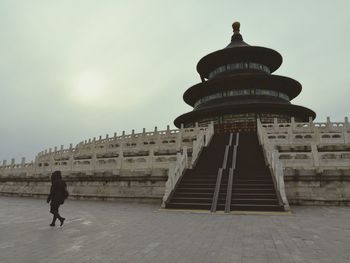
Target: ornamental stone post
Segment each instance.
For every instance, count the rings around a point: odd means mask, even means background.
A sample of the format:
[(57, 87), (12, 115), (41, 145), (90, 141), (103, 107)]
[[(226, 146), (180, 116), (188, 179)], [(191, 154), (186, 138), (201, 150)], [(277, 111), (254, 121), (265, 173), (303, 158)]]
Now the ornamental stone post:
[(277, 131), (278, 129), (278, 122), (277, 118), (274, 118), (273, 121), (273, 125), (274, 131)]
[(326, 122), (326, 126), (330, 132), (331, 128), (332, 129), (331, 121), (329, 115), (327, 118), (326, 116), (326, 120), (327, 124)]
[(291, 122), (292, 134), (295, 130), (295, 118), (293, 117), (291, 117)]
[(149, 162), (148, 169), (149, 167), (151, 171), (153, 170), (154, 162), (154, 156), (155, 158), (154, 153), (154, 148), (152, 147), (149, 152)]
[(118, 155), (119, 154), (118, 158), (119, 157), (120, 164), (119, 169), (121, 170), (123, 167), (123, 162), (124, 158), (123, 153), (123, 144), (120, 144), (119, 151)]
[(345, 144), (350, 143), (350, 133), (346, 132), (349, 131), (350, 131), (350, 129), (348, 117), (345, 117), (345, 118), (344, 122), (345, 121), (343, 129), (343, 133), (344, 141)]
[(312, 142), (311, 145), (311, 150), (313, 158), (313, 163), (315, 168), (318, 168), (320, 166), (318, 152), (316, 143)]
[(182, 132), (180, 129), (178, 133), (177, 132), (176, 141), (176, 149), (178, 152), (181, 148), (182, 140)]

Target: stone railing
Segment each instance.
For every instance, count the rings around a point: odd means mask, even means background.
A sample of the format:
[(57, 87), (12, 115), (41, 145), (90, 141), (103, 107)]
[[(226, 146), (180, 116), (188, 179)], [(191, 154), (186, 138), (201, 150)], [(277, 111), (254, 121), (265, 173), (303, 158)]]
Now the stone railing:
[(168, 179), (165, 186), (165, 192), (163, 198), (163, 202), (162, 207), (165, 207), (165, 203), (168, 199), (171, 193), (174, 189), (178, 181), (184, 173), (185, 169), (189, 168), (188, 161), (187, 149), (186, 145), (183, 149), (182, 153), (178, 153), (177, 155), (177, 159), (175, 167), (169, 169), (168, 175)]
[(147, 170), (155, 168), (162, 168), (167, 169), (176, 163), (176, 154), (183, 146), (187, 146), (189, 151), (192, 152), (192, 143), (200, 132), (208, 131), (208, 127), (199, 127), (197, 124), (194, 128), (184, 128), (171, 130), (168, 125), (167, 130), (161, 131), (155, 130), (151, 132), (134, 133), (134, 131), (128, 135), (116, 136), (110, 137), (107, 135), (105, 139), (99, 138), (90, 139), (80, 143), (74, 147), (71, 143), (68, 150), (61, 146), (59, 151), (57, 146), (41, 152), (37, 156), (35, 162), (25, 163), (24, 157), (21, 164), (15, 164), (14, 158), (8, 166), (5, 160), (0, 168), (0, 175), (5, 176), (19, 175), (19, 173), (31, 176), (50, 173), (55, 170), (60, 170), (64, 172), (82, 172), (109, 171), (113, 170), (114, 173), (122, 169)]
[(320, 170), (327, 168), (332, 168), (336, 169), (343, 168), (350, 168), (350, 152), (318, 152), (314, 147), (312, 152), (294, 152), (278, 153), (279, 157), (279, 160), (283, 163), (285, 167), (302, 168), (307, 169), (313, 168), (317, 168)]
[(278, 151), (274, 150), (275, 151), (269, 151), (269, 149), (266, 145), (266, 141), (264, 135), (263, 127), (259, 119), (257, 122), (257, 130), (259, 142), (262, 146), (265, 158), (274, 178), (276, 189), (283, 203), (284, 209), (286, 211), (290, 211), (290, 208), (288, 200), (286, 195), (284, 181), (283, 165), (282, 164), (278, 157)]
[(321, 173), (325, 170), (350, 170), (350, 126), (347, 117), (344, 122), (332, 122), (327, 117), (327, 122), (323, 122), (314, 123), (310, 118), (310, 122), (295, 122), (292, 118), (290, 123), (278, 123), (276, 118), (273, 123), (262, 123), (258, 120), (257, 126), (259, 142), (263, 147), (266, 160), (270, 167), (274, 176), (278, 190), (284, 203), (288, 202), (286, 199), (285, 194), (283, 174), (285, 169), (313, 170), (317, 173)]
[(192, 153), (192, 158), (191, 167), (194, 167), (195, 164), (201, 151), (204, 146), (208, 146), (214, 134), (214, 125), (215, 124), (211, 123), (206, 130), (200, 132), (197, 136), (197, 137), (196, 141), (193, 142)]
[(277, 119), (275, 119), (274, 123), (262, 123), (258, 120), (258, 128), (260, 131), (259, 136), (265, 145), (276, 144), (308, 144), (313, 141), (316, 144), (346, 144), (350, 143), (350, 125), (347, 116), (344, 122), (331, 122), (329, 117), (326, 122), (314, 122), (311, 120), (308, 122), (295, 122), (293, 117), (290, 123), (277, 123)]
[(286, 194), (285, 190), (284, 179), (283, 166), (281, 161), (279, 160), (277, 151), (273, 151), (271, 155), (271, 170), (275, 180), (277, 190), (280, 196), (283, 203), (284, 209), (286, 211), (290, 211), (290, 208), (288, 200)]
[(124, 133), (120, 136), (109, 136), (90, 139), (79, 143), (74, 147), (70, 144), (68, 150), (63, 147), (56, 147), (40, 152), (36, 157), (34, 162), (26, 163), (23, 157), (21, 164), (15, 164), (14, 158), (9, 165), (6, 160), (0, 167), (0, 176), (15, 176), (19, 175), (28, 176), (35, 176), (46, 175), (56, 170), (61, 170), (66, 174), (83, 172), (87, 174), (97, 172), (110, 172), (117, 174), (122, 170), (148, 171), (154, 169), (167, 169), (175, 165), (177, 154), (185, 145), (191, 153), (193, 143), (196, 139), (198, 134), (205, 133), (213, 128), (203, 127), (196, 126), (192, 128), (170, 129), (168, 125), (167, 130), (158, 131), (157, 126), (154, 131), (148, 132), (136, 133), (133, 131), (128, 135)]
[(331, 168), (337, 169), (342, 168), (350, 168), (350, 126), (347, 117), (344, 122), (332, 122), (327, 117), (327, 122), (321, 123), (322, 122), (315, 123), (311, 121), (306, 123), (300, 123), (296, 122), (292, 119), (291, 123), (279, 123), (275, 120), (274, 124), (262, 124), (258, 119), (258, 133), (259, 139), (265, 150), (268, 162), (271, 163), (269, 157), (276, 149), (278, 152), (278, 159), (282, 162), (284, 167), (292, 168), (315, 169), (321, 170)]
[(204, 146), (208, 146), (214, 134), (214, 124), (212, 121), (205, 131), (205, 141)]

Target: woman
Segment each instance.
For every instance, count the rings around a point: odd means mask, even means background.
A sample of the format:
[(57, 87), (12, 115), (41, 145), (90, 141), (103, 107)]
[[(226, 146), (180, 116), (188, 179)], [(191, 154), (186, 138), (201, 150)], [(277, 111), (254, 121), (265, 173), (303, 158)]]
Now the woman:
[(61, 205), (65, 202), (64, 201), (68, 196), (67, 188), (66, 184), (62, 179), (61, 173), (60, 171), (56, 171), (52, 173), (51, 178), (52, 185), (51, 186), (50, 193), (47, 199), (48, 204), (51, 200), (50, 207), (50, 211), (53, 215), (53, 219), (51, 224), (49, 225), (53, 227), (55, 226), (56, 219), (59, 219), (60, 223), (60, 226), (62, 226), (64, 222), (65, 218), (61, 217), (58, 210), (60, 205)]

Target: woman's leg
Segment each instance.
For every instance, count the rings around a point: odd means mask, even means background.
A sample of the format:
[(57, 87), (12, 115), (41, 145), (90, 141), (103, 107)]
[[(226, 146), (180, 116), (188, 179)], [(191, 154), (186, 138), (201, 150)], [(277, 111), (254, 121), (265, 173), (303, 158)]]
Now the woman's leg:
[(55, 226), (55, 223), (57, 218), (56, 214), (56, 212), (53, 216), (52, 222), (51, 222), (50, 226)]
[(64, 223), (65, 218), (61, 217), (59, 214), (58, 210), (59, 206), (57, 208), (57, 218), (58, 218), (60, 222), (60, 225), (61, 227)]
[(57, 205), (53, 204), (51, 204), (50, 214), (51, 213), (53, 214), (53, 218), (51, 223), (50, 226), (55, 226), (56, 219), (58, 218), (58, 209)]

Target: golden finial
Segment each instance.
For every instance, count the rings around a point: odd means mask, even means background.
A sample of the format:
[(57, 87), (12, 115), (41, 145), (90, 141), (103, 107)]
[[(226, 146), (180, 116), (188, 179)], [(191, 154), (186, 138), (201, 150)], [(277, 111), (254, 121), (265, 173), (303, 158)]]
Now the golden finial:
[(235, 34), (240, 32), (240, 23), (237, 21), (232, 24), (233, 31)]

